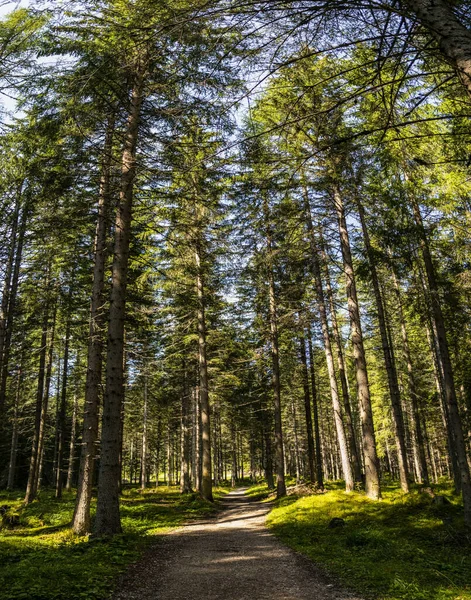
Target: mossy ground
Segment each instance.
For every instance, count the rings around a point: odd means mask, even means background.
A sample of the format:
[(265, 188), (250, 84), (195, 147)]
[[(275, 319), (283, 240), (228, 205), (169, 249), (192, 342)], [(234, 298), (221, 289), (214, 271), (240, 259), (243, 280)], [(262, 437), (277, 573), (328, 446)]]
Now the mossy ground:
[[(97, 600), (107, 598), (119, 573), (130, 563), (136, 560), (153, 537), (179, 525), (189, 519), (213, 513), (217, 508), (194, 495), (180, 495), (178, 488), (160, 487), (141, 491), (135, 488), (125, 490), (121, 499), (121, 509), (123, 533), (110, 540), (102, 540), (75, 536), (69, 528), (73, 511), (75, 494), (67, 492), (61, 500), (56, 500), (50, 492), (42, 492), (39, 499), (28, 506), (22, 506), (23, 494), (0, 492), (0, 506), (8, 506), (8, 515), (19, 515), (19, 525), (9, 528), (3, 526), (0, 530), (0, 600)], [(225, 492), (219, 488), (215, 490), (216, 501)]]
[[(268, 519), (268, 526), (285, 543), (309, 557), (351, 589), (365, 596), (382, 600), (471, 600), (471, 539), (464, 529), (461, 504), (444, 488), (438, 492), (447, 495), (451, 502), (442, 507), (432, 507), (430, 496), (416, 492), (404, 496), (395, 486), (385, 487), (382, 502), (371, 501), (360, 493), (345, 494), (339, 486), (331, 486), (326, 493), (303, 497), (289, 496), (277, 502)], [(345, 520), (345, 526), (330, 530), (328, 524), (334, 516)]]

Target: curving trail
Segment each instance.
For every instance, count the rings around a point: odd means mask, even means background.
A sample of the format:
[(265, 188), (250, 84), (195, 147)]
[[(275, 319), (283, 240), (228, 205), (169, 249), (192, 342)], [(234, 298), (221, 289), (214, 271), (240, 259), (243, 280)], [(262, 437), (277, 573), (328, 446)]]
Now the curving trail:
[(113, 600), (360, 600), (359, 598), (339, 588), (327, 579), (311, 561), (289, 549), (267, 530), (264, 523), (271, 506), (247, 498), (244, 494), (244, 489), (240, 488), (228, 494), (223, 501), (223, 509), (216, 518), (191, 523), (165, 536), (147, 552), (138, 564), (132, 567), (120, 582), (119, 588), (113, 596)]

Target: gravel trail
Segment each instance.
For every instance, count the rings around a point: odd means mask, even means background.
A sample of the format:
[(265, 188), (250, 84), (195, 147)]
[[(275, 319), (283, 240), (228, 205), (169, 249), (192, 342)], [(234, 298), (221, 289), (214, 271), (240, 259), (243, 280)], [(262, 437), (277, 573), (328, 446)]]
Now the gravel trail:
[(289, 549), (267, 530), (264, 522), (271, 506), (247, 498), (244, 494), (244, 489), (240, 488), (228, 494), (222, 502), (223, 509), (217, 517), (191, 523), (165, 536), (149, 549), (137, 565), (133, 566), (120, 581), (112, 600), (359, 600), (361, 599), (343, 590), (327, 579), (311, 561)]

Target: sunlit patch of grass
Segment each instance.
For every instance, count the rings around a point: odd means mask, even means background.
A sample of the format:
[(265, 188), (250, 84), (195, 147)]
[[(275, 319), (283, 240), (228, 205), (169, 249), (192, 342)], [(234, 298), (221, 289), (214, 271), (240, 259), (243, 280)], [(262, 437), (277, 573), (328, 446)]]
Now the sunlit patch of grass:
[[(293, 548), (307, 555), (351, 588), (364, 595), (383, 600), (458, 600), (471, 599), (471, 545), (462, 520), (462, 509), (457, 500), (448, 494), (451, 503), (441, 508), (432, 506), (430, 496), (416, 492), (405, 495), (392, 485), (385, 488), (384, 499), (380, 502), (375, 502), (356, 492), (347, 494), (337, 488), (324, 493), (293, 499), (282, 499), (268, 517), (268, 525), (276, 535)], [(345, 520), (345, 527), (330, 529), (329, 523), (335, 516)]]
[[(203, 500), (196, 494), (181, 495), (176, 487), (158, 487), (142, 491), (136, 488), (125, 489), (121, 501), (123, 533), (110, 540), (75, 536), (70, 528), (74, 505), (74, 493), (66, 493), (61, 500), (56, 500), (51, 492), (42, 492), (38, 500), (27, 506), (23, 506), (23, 494), (0, 492), (0, 506), (8, 507), (8, 514), (19, 515), (19, 524), (10, 528), (4, 526), (0, 530), (0, 600), (98, 600), (108, 597), (118, 574), (130, 563), (136, 560), (153, 537), (178, 526), (190, 519), (212, 514), (218, 507)], [(228, 490), (216, 488), (214, 493), (216, 501)]]
[[(273, 489), (269, 489), (266, 481), (262, 481), (254, 485), (251, 485), (249, 489), (246, 491), (246, 495), (252, 499), (259, 500), (272, 499), (276, 497), (276, 487)], [(287, 487), (295, 484), (295, 479), (291, 477), (286, 477), (285, 482)]]

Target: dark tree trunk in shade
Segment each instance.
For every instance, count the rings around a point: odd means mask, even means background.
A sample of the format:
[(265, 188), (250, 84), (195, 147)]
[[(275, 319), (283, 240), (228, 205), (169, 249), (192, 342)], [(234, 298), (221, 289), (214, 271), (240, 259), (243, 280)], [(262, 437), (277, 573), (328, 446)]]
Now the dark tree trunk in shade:
[[(47, 350), (47, 339), (49, 320), (49, 307), (46, 302), (42, 324), (42, 330), (38, 372), (35, 411), (35, 416), (33, 438), (28, 479), (25, 497), (25, 504), (29, 504), (35, 499), (37, 491), (37, 479), (39, 467), (39, 458), (40, 432), (43, 403), (44, 387), (46, 366)], [(46, 277), (49, 278), (49, 271)]]
[(181, 399), (181, 464), (180, 487), (181, 493), (188, 493), (192, 492), (190, 471), (191, 437), (191, 395), (188, 383), (188, 375), (185, 363), (183, 366), (183, 378), (184, 382)]
[(21, 201), (21, 193), (23, 182), (21, 182), (16, 199), (11, 228), (8, 237), (10, 244), (5, 267), (3, 282), (2, 299), (0, 305), (0, 414), (4, 411), (6, 386), (3, 386), (3, 367), (6, 362), (4, 359), (6, 342), (6, 338), (9, 319), (9, 312), (10, 300), (15, 259), (15, 255), (17, 252), (17, 231), (18, 227)]
[(144, 395), (143, 418), (143, 427), (141, 443), (141, 458), (140, 481), (140, 485), (141, 489), (145, 489), (147, 487), (148, 471), (148, 397), (148, 386), (147, 375), (144, 375)]
[(102, 374), (102, 360), (105, 318), (104, 312), (105, 308), (104, 289), (104, 276), (106, 257), (107, 227), (107, 217), (110, 211), (111, 197), (111, 172), (113, 139), (115, 126), (113, 113), (108, 119), (101, 168), (101, 175), (98, 204), (98, 211), (95, 235), (93, 278), (89, 325), (89, 334), (87, 354), (87, 364), (81, 450), (76, 500), (73, 521), (73, 531), (81, 536), (91, 531), (90, 511), (96, 450), (98, 438), (100, 393)]
[(43, 397), (43, 402), (40, 427), (38, 454), (39, 458), (38, 467), (38, 471), (36, 477), (36, 487), (38, 491), (41, 484), (44, 461), (44, 441), (47, 422), (51, 382), (55, 334), (57, 309), (57, 301), (54, 305), (50, 339), (49, 343), (45, 382)]
[(317, 485), (320, 490), (324, 490), (323, 473), (323, 457), (320, 433), (318, 397), (315, 372), (313, 348), (312, 345), (312, 339), (310, 329), (308, 329), (308, 342), (309, 362), (311, 381), (312, 404), (313, 408), (315, 441), (316, 451), (315, 455), (316, 457), (316, 475)]
[(425, 449), (424, 439), (421, 422), (418, 390), (413, 367), (402, 303), (399, 285), (393, 269), (392, 271), (393, 281), (396, 297), (399, 317), (401, 328), (401, 334), (405, 361), (407, 366), (408, 388), (413, 420), (413, 435), (414, 453), (417, 459), (418, 471), (418, 478), (420, 482), (427, 486), (429, 485), (429, 477)]
[(210, 415), (209, 392), (208, 364), (207, 357), (206, 305), (204, 283), (202, 268), (201, 246), (197, 242), (195, 255), (197, 274), (196, 282), (198, 305), (197, 315), (198, 327), (198, 355), (199, 377), (199, 386), (201, 425), (202, 459), (201, 464), (201, 494), (206, 500), (213, 501), (212, 488), (212, 461)]
[(66, 326), (63, 362), (63, 372), (61, 393), (56, 432), (57, 436), (57, 464), (56, 469), (55, 492), (56, 498), (61, 498), (64, 481), (64, 474), (63, 467), (65, 443), (65, 428), (66, 406), (68, 383), (68, 375), (69, 353), (70, 344), (71, 324), (69, 319)]
[(72, 415), (71, 432), (69, 446), (68, 468), (67, 473), (66, 486), (66, 490), (70, 491), (72, 487), (72, 483), (74, 472), (75, 447), (76, 439), (76, 431), (78, 408), (78, 396), (77, 391), (75, 391), (73, 404)]
[(21, 356), (17, 377), (14, 408), (12, 428), (12, 433), (10, 451), (10, 455), (8, 471), (7, 490), (13, 490), (15, 485), (16, 468), (18, 447), (19, 427), (20, 401), (22, 386), (23, 353)]
[(304, 399), (305, 416), (308, 447), (308, 457), (309, 479), (313, 484), (316, 480), (315, 453), (312, 418), (311, 401), (311, 396), (309, 386), (309, 379), (307, 362), (305, 340), (302, 336), (299, 341), (300, 347), (300, 354), (302, 369), (302, 376)]
[[(1, 301), (5, 303), (2, 307), (2, 321), (0, 330), (1, 336), (0, 365), (0, 415), (3, 410), (5, 401), (7, 385), (11, 345), (11, 341), (13, 330), (13, 320), (15, 315), (17, 294), (18, 290), (20, 271), (22, 261), (24, 240), (25, 236), (29, 213), (29, 205), (26, 203), (22, 210), (18, 233), (12, 241), (12, 246), (15, 250), (12, 273), (9, 279), (10, 283), (7, 287), (7, 279), (5, 282), (5, 286), (6, 297)], [(15, 239), (17, 239), (16, 248), (13, 245)]]
[(471, 526), (471, 478), (461, 420), (458, 407), (453, 371), (451, 362), (444, 318), (441, 306), (439, 291), (436, 279), (435, 270), (419, 206), (413, 194), (411, 194), (410, 198), (421, 247), (428, 287), (428, 298), (437, 350), (437, 356), (441, 373), (443, 380), (445, 405), (447, 414), (447, 422), (450, 432), (450, 436), (454, 442), (461, 481), (461, 492), (463, 497), (466, 526)]

